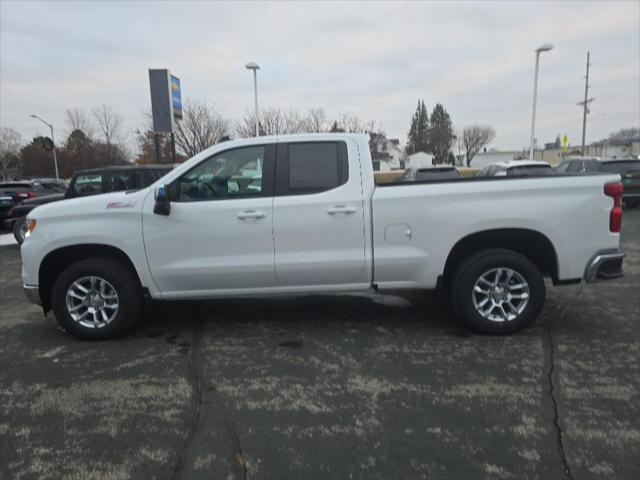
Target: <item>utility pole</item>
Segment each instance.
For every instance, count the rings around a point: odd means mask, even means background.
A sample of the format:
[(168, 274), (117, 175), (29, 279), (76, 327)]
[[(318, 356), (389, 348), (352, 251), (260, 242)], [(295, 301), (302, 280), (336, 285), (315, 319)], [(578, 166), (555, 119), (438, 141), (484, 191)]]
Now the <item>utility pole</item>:
[(583, 157), (585, 154), (586, 122), (587, 114), (590, 113), (588, 105), (596, 99), (594, 98), (588, 98), (589, 82), (590, 58), (590, 52), (588, 52), (587, 55), (586, 71), (585, 80), (585, 86), (584, 101), (576, 103), (580, 106), (583, 106), (583, 123), (582, 134), (581, 153)]

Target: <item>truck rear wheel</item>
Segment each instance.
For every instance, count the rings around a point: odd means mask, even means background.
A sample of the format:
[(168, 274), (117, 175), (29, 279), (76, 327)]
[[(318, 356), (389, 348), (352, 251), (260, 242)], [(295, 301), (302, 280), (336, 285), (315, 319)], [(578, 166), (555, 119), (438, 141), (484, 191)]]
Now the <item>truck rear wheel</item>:
[(84, 339), (101, 340), (113, 338), (125, 334), (134, 327), (140, 317), (142, 304), (142, 293), (138, 280), (128, 267), (120, 262), (104, 258), (93, 258), (76, 262), (64, 269), (55, 281), (52, 291), (52, 308), (60, 325), (71, 334)]
[(526, 257), (514, 251), (502, 249), (488, 249), (476, 253), (465, 259), (457, 269), (453, 277), (451, 294), (455, 312), (469, 328), (482, 333), (499, 334), (507, 334), (521, 330), (535, 320), (541, 312), (545, 299), (545, 287), (543, 277), (534, 263)]

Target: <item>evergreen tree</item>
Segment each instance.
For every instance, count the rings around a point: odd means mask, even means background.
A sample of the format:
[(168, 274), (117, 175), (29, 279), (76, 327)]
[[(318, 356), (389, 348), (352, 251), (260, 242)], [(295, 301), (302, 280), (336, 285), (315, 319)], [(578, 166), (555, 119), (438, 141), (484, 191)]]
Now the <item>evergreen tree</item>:
[(435, 164), (447, 163), (448, 159), (448, 155), (455, 137), (450, 117), (448, 113), (441, 104), (436, 104), (432, 112), (429, 133), (429, 146), (430, 152), (435, 156), (434, 160)]
[(406, 151), (409, 155), (418, 152), (429, 152), (429, 118), (427, 110), (423, 100), (419, 100), (416, 110), (413, 116), (408, 136)]
[(341, 133), (345, 131), (344, 129), (339, 127), (337, 120), (335, 120), (329, 132), (334, 133)]

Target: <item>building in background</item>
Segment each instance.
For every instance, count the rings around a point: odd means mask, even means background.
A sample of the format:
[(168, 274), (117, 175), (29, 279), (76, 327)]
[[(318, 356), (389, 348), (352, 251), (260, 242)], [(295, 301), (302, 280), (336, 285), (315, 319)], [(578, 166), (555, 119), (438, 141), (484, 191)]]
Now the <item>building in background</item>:
[(400, 146), (398, 139), (387, 139), (383, 134), (372, 133), (370, 137), (370, 148), (374, 167), (374, 171), (386, 172), (394, 170), (401, 170), (405, 168), (404, 161), (406, 156), (403, 150)]
[(423, 152), (417, 152), (407, 156), (405, 162), (405, 168), (421, 168), (432, 167), (433, 165), (434, 156), (432, 154)]

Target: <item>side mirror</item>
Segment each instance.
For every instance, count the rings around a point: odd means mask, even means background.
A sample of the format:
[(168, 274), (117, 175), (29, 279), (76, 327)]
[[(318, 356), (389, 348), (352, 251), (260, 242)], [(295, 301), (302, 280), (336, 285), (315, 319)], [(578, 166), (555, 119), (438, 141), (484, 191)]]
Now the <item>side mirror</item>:
[(66, 198), (71, 198), (75, 196), (75, 193), (73, 187), (69, 186), (66, 190), (64, 196)]
[(155, 192), (155, 196), (154, 213), (161, 215), (170, 215), (170, 201), (168, 189), (164, 184), (157, 187)]

